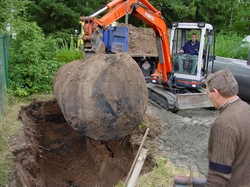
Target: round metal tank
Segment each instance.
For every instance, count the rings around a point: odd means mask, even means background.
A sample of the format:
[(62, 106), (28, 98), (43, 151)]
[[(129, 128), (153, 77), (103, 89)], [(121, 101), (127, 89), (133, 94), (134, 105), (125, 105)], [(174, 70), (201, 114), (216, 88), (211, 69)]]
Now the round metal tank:
[(106, 141), (119, 139), (131, 133), (139, 124), (142, 120), (147, 107), (148, 97), (148, 93), (146, 83), (143, 75), (138, 65), (128, 53), (121, 53), (117, 54), (100, 54), (92, 57), (85, 61), (81, 60), (77, 60), (67, 63), (58, 70), (54, 78), (53, 86), (55, 96), (65, 118), (70, 125), (81, 134), (89, 137), (95, 140)]

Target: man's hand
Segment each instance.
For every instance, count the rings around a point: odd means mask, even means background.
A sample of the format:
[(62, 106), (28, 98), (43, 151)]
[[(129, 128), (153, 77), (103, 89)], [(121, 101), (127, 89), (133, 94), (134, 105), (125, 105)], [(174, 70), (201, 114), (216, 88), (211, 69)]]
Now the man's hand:
[(180, 53), (184, 53), (184, 49), (183, 51), (181, 48)]

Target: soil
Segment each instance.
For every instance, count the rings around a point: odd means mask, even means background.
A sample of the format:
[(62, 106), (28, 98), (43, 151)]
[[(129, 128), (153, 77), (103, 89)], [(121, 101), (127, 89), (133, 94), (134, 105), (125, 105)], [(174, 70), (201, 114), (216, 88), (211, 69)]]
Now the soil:
[[(207, 144), (210, 127), (212, 123), (218, 114), (216, 110), (199, 109), (191, 110), (181, 110), (175, 114), (171, 112), (154, 105), (149, 102), (141, 125), (136, 127), (130, 134), (117, 140), (109, 141), (97, 141), (80, 134), (67, 123), (55, 98), (44, 101), (32, 101), (29, 106), (22, 107), (18, 118), (23, 122), (24, 130), (18, 136), (13, 153), (15, 156), (15, 179), (11, 186), (25, 186), (72, 187), (99, 186), (108, 187), (116, 185), (121, 180), (125, 180), (147, 127), (150, 128), (147, 140), (144, 146), (150, 148), (146, 161), (143, 167), (143, 172), (149, 172), (155, 163), (153, 159), (157, 156), (168, 157), (177, 166), (188, 168), (192, 163), (194, 170), (204, 175), (207, 173)], [(132, 53), (154, 53), (152, 43), (152, 41), (146, 39), (154, 38), (150, 29), (146, 29), (136, 28), (130, 25), (130, 33), (137, 37), (130, 39), (129, 49), (135, 51)]]
[(128, 45), (129, 45), (128, 49), (128, 53), (132, 55), (132, 56), (135, 55), (148, 55), (157, 56), (156, 38), (155, 40), (153, 29), (149, 28), (144, 28), (140, 27), (140, 28), (134, 26), (130, 24), (126, 25), (122, 23), (119, 23), (119, 26), (128, 26), (129, 28), (129, 41)]
[(24, 136), (19, 135), (19, 137), (26, 137), (22, 141), (18, 139), (13, 153), (15, 156), (15, 177), (17, 186), (59, 186), (57, 187), (98, 186), (108, 187), (113, 186), (121, 180), (125, 180), (144, 134), (147, 126), (150, 128), (147, 141), (144, 146), (152, 148), (150, 150), (142, 172), (149, 172), (154, 164), (154, 157), (159, 156), (168, 157), (177, 166), (187, 168), (191, 165), (194, 165), (194, 170), (206, 175), (207, 170), (207, 142), (210, 126), (217, 115), (217, 111), (204, 109), (194, 110), (181, 110), (176, 114), (157, 107), (149, 103), (143, 121), (145, 127), (138, 127), (127, 136), (121, 139), (114, 141), (96, 141), (81, 135), (70, 126), (66, 121), (55, 99), (51, 99), (46, 101), (35, 101), (26, 107), (22, 107), (19, 117), (24, 125)]

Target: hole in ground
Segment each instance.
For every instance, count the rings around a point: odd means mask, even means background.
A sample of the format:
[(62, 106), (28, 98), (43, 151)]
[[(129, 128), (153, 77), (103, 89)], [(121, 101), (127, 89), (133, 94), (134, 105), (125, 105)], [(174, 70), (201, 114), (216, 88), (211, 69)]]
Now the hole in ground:
[[(24, 123), (24, 142), (18, 141), (19, 146), (13, 152), (15, 156), (15, 178), (17, 186), (49, 186), (72, 187), (97, 186), (108, 187), (116, 185), (119, 181), (125, 179), (129, 171), (139, 146), (132, 146), (129, 142), (129, 136), (121, 140), (103, 142), (93, 140), (83, 136), (73, 129), (65, 120), (55, 99), (41, 102), (34, 101), (28, 107), (22, 107), (18, 118)], [(147, 159), (143, 168), (143, 172), (148, 172), (153, 164)]]

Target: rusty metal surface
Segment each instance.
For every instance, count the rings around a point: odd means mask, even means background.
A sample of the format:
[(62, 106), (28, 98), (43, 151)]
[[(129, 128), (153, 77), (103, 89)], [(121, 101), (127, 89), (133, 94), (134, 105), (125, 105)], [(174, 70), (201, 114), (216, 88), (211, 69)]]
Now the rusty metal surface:
[(59, 69), (54, 78), (53, 87), (55, 96), (65, 118), (70, 125), (81, 134), (89, 137), (95, 140), (99, 140), (106, 141), (119, 139), (129, 134), (133, 129), (137, 127), (142, 120), (147, 107), (148, 99), (148, 93), (143, 74), (137, 64), (129, 54), (125, 53), (121, 53), (119, 54), (111, 54), (107, 55), (103, 54), (93, 56), (87, 60), (77, 60), (64, 65)]
[[(178, 187), (178, 185), (181, 186), (179, 185), (183, 186), (190, 187), (190, 177), (180, 176), (175, 176), (174, 179), (174, 187)], [(202, 178), (194, 177), (192, 179), (192, 183), (193, 187), (205, 187), (206, 182), (206, 178)]]

